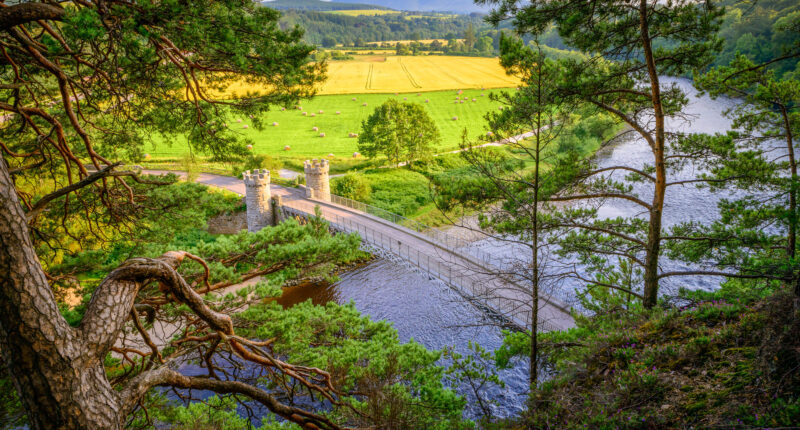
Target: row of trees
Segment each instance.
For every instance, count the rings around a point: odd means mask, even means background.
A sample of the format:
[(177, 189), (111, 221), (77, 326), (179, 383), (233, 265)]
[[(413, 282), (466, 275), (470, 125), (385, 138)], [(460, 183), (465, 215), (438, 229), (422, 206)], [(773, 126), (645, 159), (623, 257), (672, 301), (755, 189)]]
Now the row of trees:
[(371, 16), (350, 16), (339, 14), (309, 11), (285, 10), (281, 19), (281, 28), (288, 29), (298, 25), (306, 29), (305, 40), (309, 43), (321, 46), (329, 45), (333, 42), (349, 47), (361, 47), (370, 42), (402, 40), (413, 40), (459, 38), (467, 29), (470, 24), (478, 27), (485, 26), (481, 18), (464, 15), (443, 16), (439, 15), (423, 15), (408, 17), (402, 14), (390, 14)]

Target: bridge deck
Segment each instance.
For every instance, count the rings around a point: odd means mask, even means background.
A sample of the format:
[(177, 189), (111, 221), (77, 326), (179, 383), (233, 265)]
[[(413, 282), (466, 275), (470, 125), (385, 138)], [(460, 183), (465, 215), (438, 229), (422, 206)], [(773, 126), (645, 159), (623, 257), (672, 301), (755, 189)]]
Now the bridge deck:
[[(480, 305), (490, 308), (520, 328), (530, 327), (531, 299), (528, 288), (497, 274), (498, 269), (466, 252), (444, 245), (425, 235), (375, 216), (336, 204), (308, 199), (299, 190), (271, 185), (272, 196), (281, 195), (284, 211), (303, 216), (314, 213), (314, 207), (319, 205), (323, 217), (340, 230), (359, 233), (364, 241), (399, 256), (420, 269), (451, 285)], [(564, 305), (549, 297), (539, 297), (539, 330), (544, 331), (567, 329), (574, 326), (574, 321)], [(232, 177), (200, 173), (197, 182), (225, 189), (243, 195), (246, 191), (242, 180)], [(147, 171), (151, 174), (167, 173), (156, 171)]]

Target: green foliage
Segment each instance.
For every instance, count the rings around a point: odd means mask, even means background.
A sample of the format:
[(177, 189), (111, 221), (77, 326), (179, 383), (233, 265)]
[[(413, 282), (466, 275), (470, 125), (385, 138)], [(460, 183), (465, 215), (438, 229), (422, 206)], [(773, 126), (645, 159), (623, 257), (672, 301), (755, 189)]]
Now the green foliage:
[(251, 153), (246, 156), (241, 164), (237, 164), (232, 168), (231, 175), (241, 178), (243, 172), (259, 169), (266, 169), (270, 171), (273, 176), (278, 177), (279, 170), (283, 168), (283, 163), (282, 163), (271, 156), (264, 154), (255, 154)]
[[(436, 365), (441, 353), (429, 351), (414, 341), (403, 344), (399, 342), (396, 330), (384, 321), (375, 322), (361, 315), (352, 304), (343, 306), (332, 303), (316, 307), (308, 301), (286, 309), (274, 303), (253, 306), (238, 316), (253, 323), (253, 328), (245, 335), (262, 339), (275, 338), (275, 352), (296, 364), (323, 368), (332, 373), (334, 386), (362, 393), (358, 396), (346, 397), (346, 402), (366, 417), (379, 428), (448, 429), (469, 427), (460, 419), (465, 400), (442, 384), (444, 370)], [(345, 407), (334, 407), (333, 414), (351, 419), (356, 424), (365, 419)]]
[(800, 80), (792, 78), (779, 79), (775, 71), (757, 64), (740, 53), (729, 65), (715, 68), (703, 75), (695, 76), (698, 87), (714, 98), (726, 95), (735, 95), (742, 101), (724, 112), (732, 120), (735, 131), (711, 136), (689, 136), (676, 142), (685, 151), (702, 155), (698, 163), (707, 173), (701, 178), (708, 181), (701, 186), (715, 192), (741, 189), (739, 197), (722, 199), (718, 205), (720, 218), (709, 225), (685, 223), (676, 227), (673, 235), (695, 238), (689, 242), (672, 244), (668, 249), (671, 256), (701, 264), (712, 265), (748, 274), (758, 274), (793, 283), (800, 277), (800, 261), (797, 256), (800, 246), (797, 239), (800, 222), (798, 162), (795, 156), (797, 134), (800, 129)]
[(369, 201), (370, 195), (372, 190), (369, 181), (361, 174), (351, 172), (342, 177), (336, 178), (331, 181), (332, 192), (337, 195), (358, 201), (364, 202)]
[[(37, 252), (48, 270), (55, 274), (92, 271), (97, 269), (104, 270), (132, 256), (145, 253), (150, 249), (179, 239), (183, 242), (196, 242), (200, 240), (213, 240), (205, 231), (207, 219), (215, 215), (243, 210), (240, 197), (226, 191), (211, 189), (207, 186), (195, 183), (177, 182), (171, 185), (154, 187), (136, 183), (130, 184), (139, 197), (134, 206), (129, 204), (123, 208), (134, 213), (135, 220), (114, 218), (106, 215), (96, 214), (95, 220), (103, 229), (103, 235), (99, 238), (91, 235), (91, 231), (98, 226), (88, 224), (82, 217), (73, 218), (69, 228), (76, 237), (67, 236), (62, 227), (60, 213), (44, 213), (38, 225), (41, 231), (60, 238), (61, 247), (55, 249), (43, 243), (37, 245)], [(91, 200), (94, 190), (84, 190), (79, 194)], [(58, 199), (56, 204), (63, 203), (63, 199)]]
[(432, 201), (428, 185), (428, 179), (421, 173), (405, 168), (398, 169), (375, 169), (366, 171), (362, 176), (368, 181), (372, 191), (368, 203), (394, 213), (406, 216), (414, 214), (418, 210)]
[[(480, 27), (486, 27), (480, 17), (456, 14), (444, 15), (430, 13), (414, 14), (413, 18), (406, 14), (397, 13), (372, 16), (352, 16), (309, 10), (285, 10), (281, 22), (288, 27), (298, 25), (308, 30), (304, 37), (310, 44), (321, 45), (324, 37), (333, 37), (346, 46), (363, 46), (364, 42), (429, 39), (439, 39), (460, 38), (471, 24)], [(337, 1), (333, 5), (340, 6)], [(323, 5), (332, 5), (327, 2)], [(302, 7), (291, 9), (302, 9)]]
[[(721, 39), (725, 41), (722, 50), (714, 62), (714, 66), (723, 66), (733, 62), (739, 53), (755, 63), (762, 63), (781, 56), (792, 50), (796, 52), (800, 45), (800, 33), (797, 26), (800, 18), (800, 5), (790, 0), (765, 0), (752, 3), (726, 0), (721, 3), (727, 8), (720, 32)], [(778, 77), (786, 77), (797, 70), (798, 57), (771, 65), (771, 68)]]
[(471, 341), (468, 344), (469, 351), (467, 355), (463, 355), (450, 348), (444, 349), (444, 357), (450, 359), (451, 363), (445, 372), (445, 380), (454, 387), (461, 387), (471, 391), (473, 397), (478, 404), (484, 421), (490, 421), (493, 414), (489, 404), (497, 404), (496, 400), (488, 398), (488, 390), (495, 387), (505, 388), (504, 382), (500, 380), (492, 363), (494, 360), (493, 355), (478, 344)]
[(237, 410), (238, 402), (247, 400), (233, 396), (220, 396), (214, 395), (203, 400), (183, 405), (177, 402), (166, 399), (165, 395), (160, 393), (150, 393), (147, 402), (149, 409), (147, 417), (140, 410), (135, 414), (128, 427), (133, 428), (145, 428), (150, 426), (154, 423), (160, 426), (167, 426), (171, 429), (180, 430), (300, 430), (296, 424), (278, 420), (271, 414), (260, 417), (262, 424), (256, 428), (250, 420), (240, 415)]
[[(758, 289), (729, 281), (717, 292), (681, 292), (681, 299), (687, 304), (680, 308), (613, 310), (575, 319), (579, 326), (566, 332), (539, 333), (539, 340), (557, 376), (543, 384), (531, 400), (531, 408), (520, 420), (532, 427), (557, 424), (559, 428), (681, 428), (693, 426), (785, 426), (798, 420), (797, 399), (800, 395), (800, 378), (791, 369), (800, 363), (800, 355), (797, 351), (789, 352), (798, 342), (792, 336), (800, 330), (800, 319), (794, 308), (792, 296), (785, 288)], [(515, 356), (524, 356), (531, 339), (527, 333), (506, 333), (504, 344), (496, 353), (498, 364), (506, 367)], [(762, 396), (763, 390), (767, 390), (775, 396)]]
[(428, 158), (432, 155), (432, 149), (438, 144), (440, 137), (438, 129), (423, 105), (416, 103), (399, 102), (393, 99), (389, 99), (376, 109), (362, 124), (362, 131), (358, 138), (358, 149), (367, 157), (374, 158), (380, 155), (385, 155), (390, 163), (396, 163)]

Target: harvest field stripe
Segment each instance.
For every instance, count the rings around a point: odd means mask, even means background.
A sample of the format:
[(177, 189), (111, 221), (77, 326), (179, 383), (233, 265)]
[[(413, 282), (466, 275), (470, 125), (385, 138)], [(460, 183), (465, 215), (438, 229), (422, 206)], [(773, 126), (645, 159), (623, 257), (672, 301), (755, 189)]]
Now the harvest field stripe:
[(407, 76), (413, 87), (418, 88), (422, 88), (422, 86), (417, 83), (413, 76), (409, 71), (405, 64), (404, 64), (399, 60), (400, 65)]
[(370, 64), (365, 88), (369, 90), (370, 89), (372, 89), (372, 79), (374, 71), (374, 64)]

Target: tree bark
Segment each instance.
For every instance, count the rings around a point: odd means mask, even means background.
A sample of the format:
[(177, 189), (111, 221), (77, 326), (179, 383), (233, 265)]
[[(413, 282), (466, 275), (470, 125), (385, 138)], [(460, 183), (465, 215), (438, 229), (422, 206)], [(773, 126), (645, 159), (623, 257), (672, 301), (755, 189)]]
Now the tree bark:
[(106, 378), (102, 357), (86, 347), (81, 331), (70, 327), (59, 311), (54, 297), (31, 241), (25, 215), (20, 205), (5, 162), (0, 159), (0, 350), (26, 410), (32, 429), (80, 429), (85, 428), (112, 429), (121, 428), (119, 413), (119, 398)]
[(645, 263), (643, 302), (645, 308), (652, 308), (657, 303), (659, 284), (659, 262), (661, 238), (663, 207), (666, 189), (665, 146), (665, 119), (661, 101), (660, 82), (652, 49), (648, 20), (648, 8), (646, 0), (640, 0), (639, 12), (640, 16), (640, 30), (644, 51), (644, 55), (651, 86), (651, 97), (654, 110), (655, 128), (655, 137), (652, 150), (654, 157), (655, 179), (653, 199), (649, 209), (649, 224)]
[(30, 22), (41, 20), (61, 20), (65, 14), (65, 10), (57, 6), (44, 3), (21, 3), (6, 7), (0, 8), (0, 31), (4, 31), (13, 27)]

